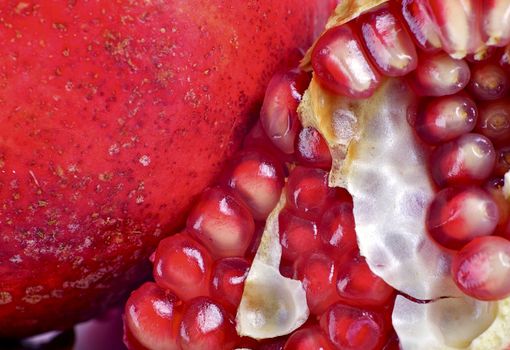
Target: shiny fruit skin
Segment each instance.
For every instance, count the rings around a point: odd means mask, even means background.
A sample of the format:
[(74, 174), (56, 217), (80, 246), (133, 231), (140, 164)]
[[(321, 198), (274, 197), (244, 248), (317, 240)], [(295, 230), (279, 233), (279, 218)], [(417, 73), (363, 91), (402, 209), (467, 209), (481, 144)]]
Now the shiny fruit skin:
[[(0, 336), (20, 337), (56, 328), (67, 328), (75, 322), (89, 318), (125, 294), (149, 269), (143, 265), (160, 239), (181, 224), (191, 201), (219, 171), (223, 162), (237, 147), (249, 116), (263, 96), (265, 86), (280, 61), (294, 48), (310, 45), (315, 28), (320, 28), (331, 7), (331, 2), (258, 0), (245, 3), (223, 0), (151, 1), (73, 1), (41, 0), (36, 3), (7, 0), (0, 5), (0, 16), (5, 24), (0, 27), (0, 118), (0, 238), (2, 245), (0, 256)], [(295, 28), (310, 28), (307, 33)]]

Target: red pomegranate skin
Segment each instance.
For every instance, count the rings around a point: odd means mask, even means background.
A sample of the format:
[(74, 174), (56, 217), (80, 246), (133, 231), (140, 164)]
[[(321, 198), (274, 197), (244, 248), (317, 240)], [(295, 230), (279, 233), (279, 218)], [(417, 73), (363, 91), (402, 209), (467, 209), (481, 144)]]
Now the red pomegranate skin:
[(189, 205), (218, 172), (223, 162), (235, 151), (251, 114), (256, 111), (268, 81), (278, 64), (297, 47), (306, 47), (324, 22), (334, 1), (308, 0), (152, 0), (14, 0), (5, 0), (0, 3), (0, 284), (0, 337), (21, 337), (56, 328), (66, 328), (76, 322), (89, 318), (120, 298), (143, 277), (147, 257), (161, 238), (182, 224)]

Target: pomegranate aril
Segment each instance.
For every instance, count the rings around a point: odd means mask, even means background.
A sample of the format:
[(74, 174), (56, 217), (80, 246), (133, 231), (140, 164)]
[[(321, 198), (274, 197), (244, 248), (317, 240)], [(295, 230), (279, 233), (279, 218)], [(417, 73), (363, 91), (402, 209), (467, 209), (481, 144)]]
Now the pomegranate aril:
[(409, 84), (418, 95), (427, 96), (443, 96), (455, 94), (463, 89), (468, 84), (470, 77), (470, 68), (464, 60), (455, 60), (445, 53), (441, 52), (434, 54), (420, 54), (417, 68), (407, 76)]
[(319, 327), (309, 327), (307, 328), (299, 329), (290, 336), (284, 346), (283, 350), (333, 350), (334, 348), (320, 329)]
[(213, 299), (221, 301), (230, 311), (235, 311), (240, 303), (244, 287), (244, 283), (251, 265), (246, 259), (238, 257), (233, 258), (224, 258), (217, 261), (214, 266), (212, 274), (210, 292)]
[(349, 253), (357, 249), (355, 226), (353, 211), (353, 207), (351, 202), (340, 202), (334, 204), (325, 211), (321, 218), (319, 228), (319, 232), (323, 241), (326, 245), (335, 255), (339, 257)]
[(338, 272), (337, 291), (341, 298), (347, 303), (356, 306), (378, 307), (387, 305), (395, 294), (395, 290), (380, 278), (372, 273), (364, 258), (360, 256), (355, 256), (354, 258), (344, 259), (339, 265)]
[(203, 297), (199, 297), (190, 301), (184, 312), (179, 331), (180, 344), (183, 350), (200, 350), (223, 349), (232, 349), (239, 340), (236, 332), (233, 318), (217, 303), (211, 299)]
[(437, 27), (429, 15), (427, 8), (427, 0), (401, 0), (401, 12), (415, 40), (422, 49), (426, 51), (437, 51), (441, 48), (441, 44), (439, 36), (437, 33)]
[(362, 37), (368, 52), (379, 69), (384, 75), (394, 77), (403, 76), (416, 68), (418, 59), (414, 43), (399, 19), (390, 7), (386, 3), (376, 9), (359, 17), (358, 20)]
[(182, 300), (186, 301), (201, 295), (208, 295), (212, 264), (212, 260), (209, 253), (206, 248), (197, 242), (188, 234), (180, 233), (164, 239), (160, 242), (156, 250), (154, 264), (153, 275), (156, 282), (160, 287), (171, 290)]
[(278, 203), (284, 183), (284, 177), (282, 165), (275, 159), (259, 151), (248, 151), (243, 153), (233, 162), (232, 169), (228, 174), (227, 184), (244, 202), (249, 208), (255, 220), (264, 220)]
[(290, 211), (285, 209), (280, 212), (278, 220), (279, 222), (279, 226), (280, 242), (282, 246), (282, 258), (289, 261), (295, 261), (298, 257), (307, 255), (314, 251), (318, 250), (321, 246), (321, 240), (318, 234), (317, 226), (315, 222), (293, 215)]
[(373, 92), (380, 83), (380, 77), (378, 71), (375, 69), (365, 53), (361, 42), (357, 34), (349, 24), (345, 24), (330, 29), (319, 38), (312, 51), (312, 67), (320, 84), (335, 93), (355, 98), (363, 98), (371, 96)]
[(191, 234), (204, 244), (214, 256), (219, 257), (240, 256), (244, 255), (252, 240), (255, 228), (253, 217), (249, 210), (242, 201), (230, 194), (220, 187), (216, 187), (208, 189), (202, 193), (200, 199), (189, 215), (187, 221), (187, 227)]
[(441, 41), (443, 50), (455, 58), (462, 58), (468, 54), (478, 52), (483, 49), (484, 45), (481, 39), (481, 34), (479, 30), (481, 18), (481, 1), (477, 0), (429, 0), (428, 3), (431, 16), (436, 24)]
[(483, 27), (482, 33), (484, 41), (489, 45), (504, 46), (510, 42), (510, 26), (507, 24), (510, 23), (510, 0), (483, 0), (482, 29)]
[(432, 144), (447, 142), (472, 131), (476, 124), (478, 112), (476, 104), (468, 97), (464, 93), (455, 95), (440, 97), (432, 99), (419, 111), (415, 122), (415, 126), (417, 133), (423, 141)]
[(477, 238), (464, 247), (454, 258), (452, 264), (452, 271), (453, 277), (458, 287), (466, 294), (477, 299), (484, 300), (497, 300), (510, 296), (510, 241), (500, 237), (494, 236)]
[(480, 100), (496, 100), (505, 96), (508, 90), (510, 83), (505, 71), (498, 65), (491, 63), (485, 64), (475, 64), (471, 69), (471, 79), (468, 87), (474, 97)]
[(504, 176), (509, 170), (510, 172), (510, 147), (506, 147), (500, 149), (496, 151), (497, 157), (496, 163), (495, 167), (494, 172), (496, 176)]
[(508, 74), (510, 74), (510, 44), (504, 48), (504, 49), (501, 55), (498, 64), (499, 62), (499, 66), (503, 68), (507, 73)]
[(428, 210), (426, 221), (426, 225), (430, 235), (439, 244), (449, 249), (458, 250), (477, 237), (490, 235), (494, 232), (499, 220), (499, 212), (497, 204), (492, 197), (485, 191), (477, 187), (462, 188), (448, 188), (437, 193)]
[(507, 228), (509, 223), (510, 207), (510, 202), (508, 202), (502, 189), (504, 185), (504, 179), (500, 178), (494, 178), (485, 184), (484, 188), (491, 196), (497, 205), (499, 214), (499, 221), (497, 226), (494, 232), (499, 235), (504, 236)]
[(274, 75), (267, 88), (260, 114), (260, 121), (263, 129), (273, 144), (285, 154), (290, 154), (294, 153), (294, 148), (295, 140), (300, 128), (300, 123), (297, 114), (297, 109), (303, 93), (307, 86), (310, 79), (309, 74), (296, 69), (290, 71)]
[(328, 202), (333, 197), (335, 193), (333, 189), (329, 188), (328, 183), (328, 172), (321, 169), (309, 168), (298, 166), (291, 171), (286, 188), (287, 206), (292, 209), (300, 216), (311, 219), (316, 219), (323, 211)]
[(126, 304), (124, 317), (126, 329), (126, 340), (131, 347), (132, 337), (134, 341), (145, 348), (153, 350), (179, 350), (178, 337), (178, 329), (182, 314), (182, 306), (180, 301), (173, 295), (169, 292), (165, 291), (160, 288), (153, 282), (146, 282), (131, 294)]
[(387, 336), (387, 331), (383, 319), (379, 314), (372, 311), (356, 308), (338, 303), (329, 308), (322, 316), (320, 320), (321, 327), (327, 335), (329, 340), (335, 345), (337, 349), (354, 350), (374, 350), (382, 348)]
[(331, 168), (332, 160), (331, 154), (328, 145), (320, 133), (315, 128), (307, 127), (300, 131), (297, 139), (296, 150), (296, 156), (298, 163), (309, 166), (328, 170)]
[(303, 282), (303, 286), (305, 290), (308, 304), (311, 313), (315, 315), (320, 315), (332, 304), (340, 300), (336, 288), (338, 268), (336, 263), (330, 255), (322, 252), (318, 252), (307, 257), (302, 258), (296, 262), (296, 277)]
[(494, 148), (490, 140), (484, 136), (472, 133), (466, 134), (455, 140), (451, 141), (436, 148), (431, 157), (431, 174), (435, 182), (442, 187), (475, 184), (486, 180), (493, 170), (495, 164), (496, 156)]
[(487, 137), (496, 145), (510, 145), (510, 102), (503, 100), (501, 101), (495, 101), (482, 105), (479, 110), (479, 119), (477, 123), (476, 131)]

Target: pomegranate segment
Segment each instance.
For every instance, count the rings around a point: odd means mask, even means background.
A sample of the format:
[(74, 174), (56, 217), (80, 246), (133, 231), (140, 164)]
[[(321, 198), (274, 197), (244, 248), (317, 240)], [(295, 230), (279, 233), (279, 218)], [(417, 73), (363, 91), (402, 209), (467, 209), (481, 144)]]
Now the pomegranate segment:
[(362, 98), (370, 96), (380, 83), (380, 75), (371, 63), (364, 51), (364, 49), (358, 36), (349, 24), (345, 24), (331, 29), (324, 33), (316, 43), (312, 53), (312, 66), (317, 78), (321, 84), (330, 90), (336, 93), (354, 98)]
[(438, 29), (436, 25), (430, 17), (427, 7), (427, 0), (401, 0), (401, 13), (406, 22), (409, 29), (413, 35), (413, 37), (421, 48), (426, 51), (437, 51), (441, 48), (441, 44), (439, 36), (437, 33)]
[(496, 145), (510, 145), (510, 102), (506, 100), (501, 100), (497, 101), (491, 102), (482, 105), (479, 110), (479, 119), (477, 124), (476, 131), (487, 137)]
[(431, 160), (431, 174), (435, 182), (441, 187), (477, 184), (487, 180), (493, 170), (496, 159), (496, 154), (491, 141), (484, 136), (472, 133), (466, 134), (455, 140), (440, 146), (432, 153)]
[(319, 327), (310, 327), (301, 329), (292, 334), (284, 345), (283, 350), (312, 350), (310, 349), (319, 350), (333, 350), (335, 349), (322, 332)]
[(194, 237), (208, 247), (213, 256), (218, 257), (243, 256), (250, 244), (254, 234), (255, 227), (253, 217), (249, 210), (242, 201), (239, 200), (219, 187), (215, 187), (206, 190), (202, 194), (199, 201), (195, 206), (189, 215), (187, 221), (187, 228)]
[(180, 343), (182, 350), (200, 350), (223, 349), (233, 349), (238, 340), (238, 336), (236, 332), (233, 318), (216, 302), (206, 297), (199, 297), (192, 300), (186, 308), (184, 312), (179, 331), (180, 339)]
[(510, 83), (509, 79), (505, 71), (500, 66), (490, 63), (485, 64), (476, 64), (471, 69), (471, 80), (468, 87), (474, 97), (480, 100), (496, 100), (505, 96), (508, 91)]
[(417, 54), (414, 43), (404, 27), (392, 9), (386, 4), (372, 11), (361, 16), (358, 20), (362, 37), (367, 49), (376, 65), (383, 74), (387, 76), (394, 77), (403, 76), (416, 68), (418, 60)]
[(160, 287), (167, 289), (173, 292), (182, 300), (186, 301), (198, 296), (209, 294), (209, 287), (212, 265), (212, 260), (209, 253), (206, 248), (194, 240), (190, 235), (184, 233), (180, 233), (164, 239), (160, 242), (155, 253), (153, 275), (156, 282)]
[(477, 237), (491, 235), (494, 231), (499, 221), (499, 211), (497, 203), (494, 200), (487, 192), (477, 187), (471, 187), (463, 189), (453, 188), (448, 188), (437, 193), (429, 208), (426, 223), (429, 233), (434, 240), (444, 247), (449, 249), (458, 250)]
[(246, 278), (250, 267), (250, 262), (243, 258), (237, 257), (232, 258), (224, 258), (217, 261), (214, 266), (212, 274), (210, 290), (212, 299), (221, 300), (224, 306), (231, 312), (235, 312), (239, 304), (243, 292), (244, 284)]
[(325, 170), (330, 170), (332, 163), (332, 157), (328, 145), (320, 133), (315, 128), (307, 127), (302, 129), (297, 138), (296, 151), (296, 156), (298, 163), (308, 166), (318, 168)]
[(182, 315), (182, 309), (181, 302), (172, 294), (161, 289), (154, 282), (147, 282), (131, 294), (125, 306), (125, 320), (126, 332), (145, 348), (153, 350), (181, 350), (177, 340), (178, 328)]
[(496, 151), (497, 155), (497, 159), (495, 168), (495, 172), (494, 170), (496, 176), (504, 176), (509, 170), (510, 172), (510, 147), (506, 147), (500, 149)]
[(507, 24), (510, 23), (510, 0), (483, 0), (482, 29), (483, 27), (482, 33), (484, 41), (489, 45), (502, 46), (507, 45), (510, 41), (510, 26)]
[(282, 248), (282, 259), (293, 262), (299, 257), (308, 255), (313, 252), (320, 249), (322, 243), (318, 233), (317, 226), (315, 222), (295, 216), (288, 210), (283, 210), (279, 215), (279, 223), (280, 241)]
[(455, 94), (460, 91), (468, 84), (470, 77), (470, 68), (464, 60), (455, 60), (445, 53), (441, 52), (432, 55), (426, 54), (419, 55), (418, 65), (416, 69), (409, 75), (407, 80), (412, 88), (418, 95), (425, 96), (442, 96)]
[(432, 99), (422, 106), (418, 112), (415, 124), (416, 131), (422, 140), (430, 144), (436, 144), (450, 141), (473, 130), (476, 124), (478, 114), (478, 110), (474, 101), (464, 94), (455, 94), (457, 95), (446, 96)]
[(319, 231), (323, 241), (336, 257), (341, 257), (344, 255), (357, 249), (357, 245), (355, 227), (353, 212), (353, 207), (351, 202), (342, 202), (334, 204), (325, 211), (320, 220)]
[(499, 300), (504, 298), (510, 296), (510, 241), (500, 237), (494, 236), (490, 237), (482, 237), (475, 239), (463, 248), (454, 258), (452, 265), (452, 273), (455, 281), (461, 290), (468, 295), (481, 300)]

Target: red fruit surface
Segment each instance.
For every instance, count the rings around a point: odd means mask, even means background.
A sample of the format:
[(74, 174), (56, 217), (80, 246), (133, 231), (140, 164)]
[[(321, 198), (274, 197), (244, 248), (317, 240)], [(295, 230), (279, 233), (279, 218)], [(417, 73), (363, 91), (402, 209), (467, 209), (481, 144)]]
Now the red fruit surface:
[(271, 74), (282, 59), (294, 48), (307, 46), (331, 9), (334, 1), (284, 0), (257, 0), (238, 2), (230, 0), (124, 1), (59, 1), (55, 0), (23, 1), (6, 0), (1, 3), (0, 50), (0, 236), (2, 243), (0, 259), (0, 336), (22, 336), (55, 328), (63, 328), (91, 316), (122, 295), (140, 279), (141, 262), (145, 261), (161, 236), (181, 224), (192, 197), (201, 192), (219, 170), (224, 159), (235, 150), (251, 112), (255, 111)]

